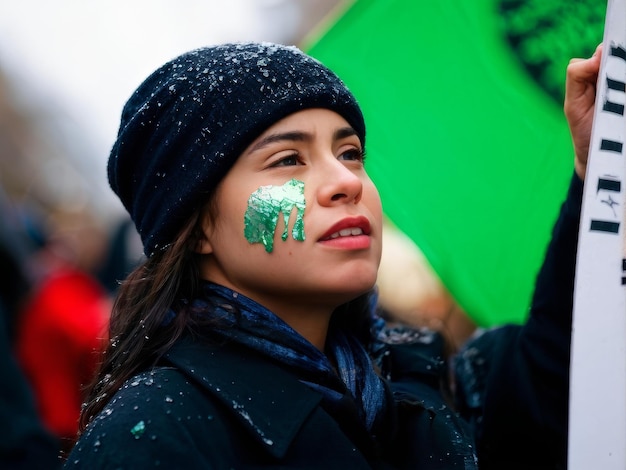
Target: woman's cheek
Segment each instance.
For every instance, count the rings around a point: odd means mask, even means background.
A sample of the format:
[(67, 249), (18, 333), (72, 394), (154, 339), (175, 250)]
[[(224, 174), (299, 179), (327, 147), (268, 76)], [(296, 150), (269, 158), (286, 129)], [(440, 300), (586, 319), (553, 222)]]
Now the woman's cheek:
[(293, 240), (300, 241), (305, 241), (304, 220), (304, 215), (306, 204), (304, 193), (304, 182), (295, 179), (291, 179), (281, 186), (270, 185), (260, 187), (252, 193), (248, 199), (247, 206), (244, 216), (244, 236), (249, 243), (263, 243), (266, 253), (272, 253), (274, 240), (280, 214), (282, 214), (284, 228), (280, 238), (284, 241), (288, 239), (290, 220), (295, 207), (295, 218), (291, 232)]

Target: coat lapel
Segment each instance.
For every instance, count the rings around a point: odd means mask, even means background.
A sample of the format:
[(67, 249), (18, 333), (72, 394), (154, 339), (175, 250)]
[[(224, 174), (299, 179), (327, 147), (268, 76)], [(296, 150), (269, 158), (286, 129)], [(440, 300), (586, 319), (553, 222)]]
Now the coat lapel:
[(290, 374), (252, 351), (233, 344), (209, 345), (185, 339), (174, 346), (166, 355), (166, 359), (223, 403), (265, 448), (272, 455), (277, 458), (283, 457), (306, 419), (322, 400), (322, 396), (301, 383)]

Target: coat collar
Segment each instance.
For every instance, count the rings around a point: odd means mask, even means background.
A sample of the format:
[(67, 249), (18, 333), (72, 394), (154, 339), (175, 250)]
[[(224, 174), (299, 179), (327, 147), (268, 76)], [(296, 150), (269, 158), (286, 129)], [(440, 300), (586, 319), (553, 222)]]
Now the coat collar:
[(222, 402), (254, 437), (272, 455), (277, 458), (283, 458), (301, 426), (322, 400), (322, 396), (300, 382), (292, 375), (258, 355), (232, 343), (213, 345), (183, 339), (166, 354), (166, 358), (184, 373)]

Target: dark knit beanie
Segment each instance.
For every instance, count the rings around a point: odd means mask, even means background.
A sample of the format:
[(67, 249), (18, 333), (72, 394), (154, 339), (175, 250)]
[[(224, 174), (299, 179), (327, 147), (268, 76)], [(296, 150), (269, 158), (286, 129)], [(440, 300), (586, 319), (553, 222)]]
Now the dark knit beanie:
[(294, 47), (265, 43), (241, 43), (202, 48), (182, 55), (165, 64), (148, 77), (133, 94), (123, 109), (118, 137), (112, 149), (108, 164), (109, 183), (131, 216), (143, 241), (145, 254), (149, 257), (169, 246), (192, 213), (202, 206), (241, 153), (262, 133), (279, 120), (297, 111), (310, 108), (326, 108), (337, 112), (354, 128), (364, 145), (365, 127), (361, 111), (353, 95), (332, 71)]

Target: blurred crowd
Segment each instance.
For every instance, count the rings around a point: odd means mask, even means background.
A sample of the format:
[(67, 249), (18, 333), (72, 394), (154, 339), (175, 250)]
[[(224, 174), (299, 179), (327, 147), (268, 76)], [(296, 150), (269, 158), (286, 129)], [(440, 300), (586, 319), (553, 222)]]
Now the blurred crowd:
[[(43, 428), (55, 441), (55, 454), (70, 447), (76, 435), (78, 418), (83, 398), (83, 389), (91, 380), (99, 359), (99, 352), (107, 340), (107, 320), (117, 283), (140, 257), (140, 251), (135, 250), (135, 237), (130, 224), (124, 221), (109, 234), (101, 228), (89, 213), (51, 213), (41, 220), (17, 206), (5, 196), (1, 199), (0, 214), (4, 222), (0, 231), (0, 257), (2, 281), (0, 285), (0, 309), (2, 313), (2, 340), (11, 352), (32, 396), (33, 422), (40, 421)], [(14, 423), (24, 416), (22, 409), (10, 405), (10, 400), (2, 400), (9, 416), (1, 422)], [(32, 452), (9, 439), (7, 454), (13, 451)], [(13, 383), (2, 370), (6, 384)], [(17, 440), (29, 436), (14, 436)], [(14, 425), (11, 431), (20, 432)]]
[(21, 101), (8, 78), (0, 73), (0, 221), (0, 362), (3, 384), (0, 390), (0, 421), (5, 438), (0, 444), (0, 468), (53, 468), (61, 463), (59, 456), (74, 442), (85, 387), (92, 379), (102, 348), (107, 340), (107, 323), (111, 304), (118, 283), (142, 256), (138, 236), (129, 220), (105, 221), (87, 197), (79, 198), (76, 191), (62, 191), (77, 183), (63, 178), (51, 181), (47, 174), (46, 149), (51, 160), (64, 158), (59, 143), (42, 138), (40, 123), (46, 112)]

